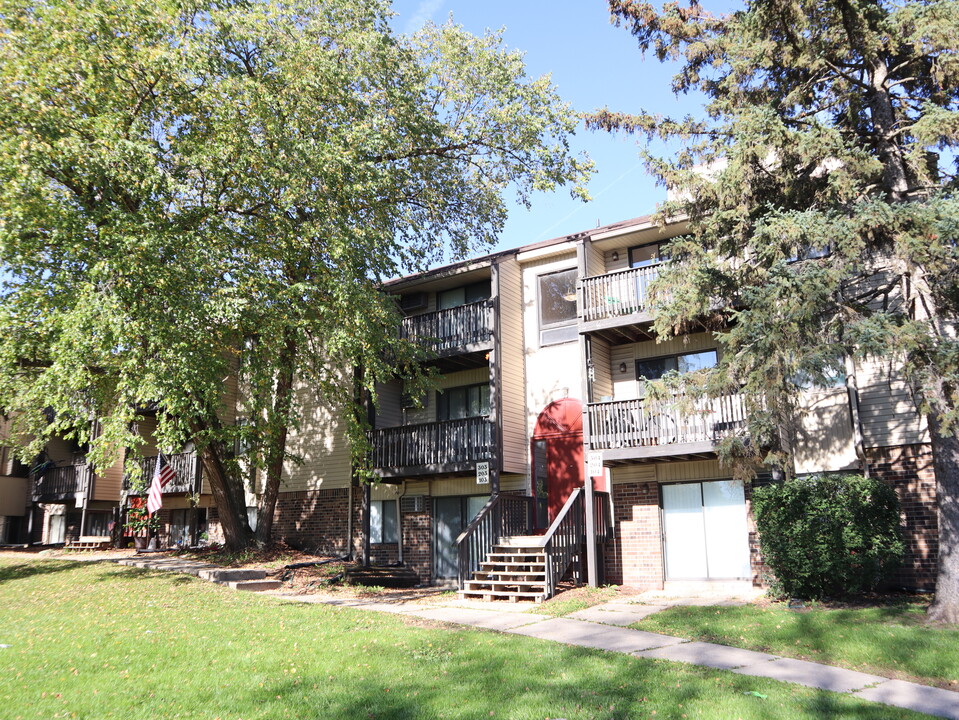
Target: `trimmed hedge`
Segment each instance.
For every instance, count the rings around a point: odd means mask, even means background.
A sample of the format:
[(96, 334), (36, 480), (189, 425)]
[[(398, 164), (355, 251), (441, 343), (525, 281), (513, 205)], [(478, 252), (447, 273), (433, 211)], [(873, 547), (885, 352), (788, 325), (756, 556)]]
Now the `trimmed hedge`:
[(901, 565), (904, 546), (900, 531), (900, 510), (897, 496), (889, 486), (874, 478), (867, 479), (858, 475), (815, 475), (755, 489), (752, 500), (763, 558), (775, 575), (772, 589), (790, 597), (805, 598), (840, 597), (862, 593), (873, 589)]

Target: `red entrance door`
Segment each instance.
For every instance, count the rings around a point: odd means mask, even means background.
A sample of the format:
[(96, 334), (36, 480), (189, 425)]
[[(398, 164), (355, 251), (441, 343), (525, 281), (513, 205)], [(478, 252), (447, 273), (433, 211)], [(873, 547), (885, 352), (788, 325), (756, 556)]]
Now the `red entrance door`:
[(584, 486), (584, 454), (582, 424), (582, 405), (580, 400), (565, 398), (549, 404), (538, 416), (532, 440), (533, 488), (537, 503), (536, 522), (537, 528), (545, 528), (553, 521), (575, 488)]

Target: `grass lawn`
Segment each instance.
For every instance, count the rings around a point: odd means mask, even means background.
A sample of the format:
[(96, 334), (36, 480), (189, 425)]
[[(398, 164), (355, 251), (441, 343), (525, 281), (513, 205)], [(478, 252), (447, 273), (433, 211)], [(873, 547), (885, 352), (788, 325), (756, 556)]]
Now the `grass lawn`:
[(831, 609), (815, 604), (802, 610), (791, 610), (783, 605), (728, 607), (675, 607), (651, 616), (632, 627), (809, 660), (959, 690), (959, 628), (931, 627), (923, 624), (926, 603), (904, 602), (885, 606)]
[(232, 591), (182, 575), (145, 571), (108, 564), (0, 558), (0, 715), (5, 720), (24, 718), (124, 719), (195, 718), (234, 720), (259, 718), (415, 720), (437, 718), (586, 719), (738, 718), (757, 720), (831, 718), (883, 720), (921, 716), (840, 695), (682, 665), (645, 660), (479, 630), (433, 626), (392, 615), (298, 603)]

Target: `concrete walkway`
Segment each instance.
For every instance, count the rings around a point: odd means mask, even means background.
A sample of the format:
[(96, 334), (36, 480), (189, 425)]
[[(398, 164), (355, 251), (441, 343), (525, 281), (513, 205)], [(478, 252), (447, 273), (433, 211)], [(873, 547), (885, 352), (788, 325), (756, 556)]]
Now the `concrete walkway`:
[[(813, 688), (848, 694), (862, 699), (954, 720), (959, 720), (959, 693), (831, 666), (705, 642), (691, 642), (681, 638), (637, 630), (626, 627), (670, 605), (683, 604), (682, 598), (654, 596), (647, 597), (655, 604), (619, 600), (595, 606), (558, 618), (526, 611), (525, 605), (452, 599), (448, 602), (425, 602), (414, 600), (385, 600), (358, 598), (332, 598), (316, 595), (289, 595), (279, 592), (274, 595), (285, 600), (391, 613), (521, 635), (578, 646), (631, 654), (638, 657), (687, 663), (798, 684)], [(122, 563), (144, 568), (190, 573), (216, 582), (218, 574), (213, 567), (204, 563), (180, 562), (165, 558), (138, 559)], [(693, 604), (731, 604), (719, 598), (692, 599)]]
[[(831, 666), (705, 642), (691, 642), (684, 639), (625, 627), (663, 609), (666, 605), (649, 605), (619, 601), (598, 605), (561, 618), (521, 611), (522, 605), (452, 600), (448, 603), (394, 602), (360, 599), (332, 599), (315, 596), (280, 596), (288, 600), (386, 612), (528, 636), (578, 646), (631, 654), (639, 657), (687, 663), (798, 684), (813, 688), (848, 694), (862, 699), (954, 720), (959, 720), (959, 693)], [(675, 598), (667, 604), (680, 604)]]

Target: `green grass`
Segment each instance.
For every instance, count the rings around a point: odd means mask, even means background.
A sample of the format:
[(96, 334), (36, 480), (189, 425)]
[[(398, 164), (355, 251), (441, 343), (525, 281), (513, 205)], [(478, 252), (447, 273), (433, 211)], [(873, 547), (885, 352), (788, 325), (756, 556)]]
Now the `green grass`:
[(829, 609), (816, 605), (798, 611), (790, 610), (783, 605), (728, 607), (675, 607), (651, 616), (632, 627), (841, 666), (891, 677), (907, 679), (957, 690), (959, 686), (959, 628), (940, 628), (924, 625), (925, 604), (916, 602), (904, 602), (884, 606), (844, 609)]
[(230, 720), (266, 718), (392, 720), (505, 718), (523, 720), (550, 718), (586, 719), (739, 718), (746, 720), (837, 718), (884, 720), (921, 716), (835, 694), (695, 667), (651, 661), (479, 630), (422, 625), (394, 615), (298, 603), (233, 591), (180, 575), (61, 560), (20, 562), (0, 558), (0, 644), (11, 646), (0, 650), (0, 716), (6, 720), (25, 718), (125, 719), (196, 718)]
[(533, 614), (543, 614), (555, 617), (562, 617), (587, 608), (616, 599), (618, 593), (615, 587), (605, 586), (596, 588), (584, 586), (568, 593), (563, 593), (527, 611)]

